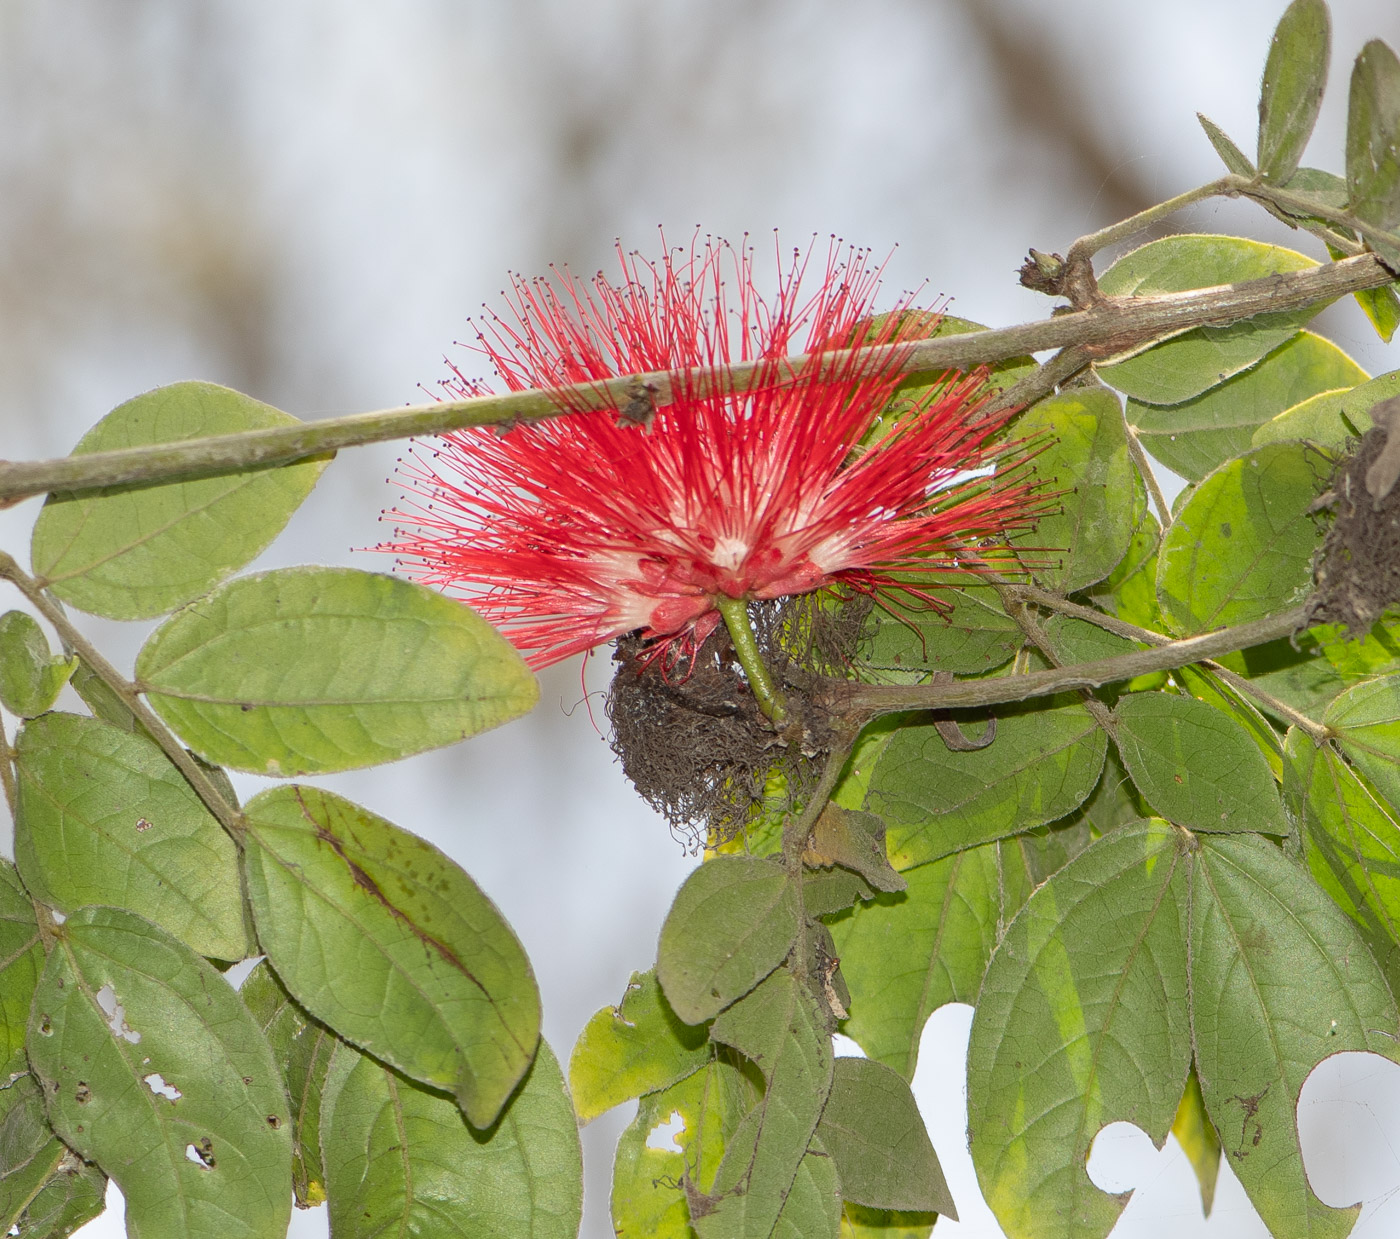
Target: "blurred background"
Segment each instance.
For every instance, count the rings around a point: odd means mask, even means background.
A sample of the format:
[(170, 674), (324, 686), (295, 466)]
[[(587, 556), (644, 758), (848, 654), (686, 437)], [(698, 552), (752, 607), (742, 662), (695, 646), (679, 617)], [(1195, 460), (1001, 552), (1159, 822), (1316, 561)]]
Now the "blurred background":
[[(2, 0), (0, 17), (0, 456), (60, 456), (110, 407), (152, 386), (194, 377), (225, 383), (306, 419), (411, 402), (445, 373), (445, 353), (474, 373), (474, 357), (452, 347), (512, 269), (532, 274), (553, 261), (587, 274), (608, 263), (614, 239), (655, 252), (657, 225), (681, 241), (694, 229), (794, 244), (832, 233), (891, 256), (887, 288), (952, 296), (953, 312), (997, 326), (1045, 315), (1050, 303), (1015, 284), (1027, 246), (1064, 252), (1075, 237), (1220, 174), (1193, 114), (1202, 110), (1252, 153), (1258, 76), (1283, 0), (1193, 0), (1128, 4), (1106, 0), (615, 0), (299, 0)], [(545, 1034), (563, 1058), (591, 1012), (620, 999), (631, 970), (651, 965), (656, 931), (677, 885), (694, 861), (628, 789), (584, 699), (609, 678), (606, 654), (547, 673), (541, 707), (529, 718), (455, 748), (327, 783), (446, 849), (476, 877), (512, 921), (533, 958), (545, 1000)], [(1364, 1055), (1324, 1063), (1303, 1093), (1305, 1151), (1315, 1187), (1330, 1205), (1366, 1201), (1358, 1236), (1400, 1232), (1400, 1069)], [(1090, 1173), (1106, 1190), (1138, 1189), (1116, 1233), (1125, 1237), (1265, 1234), (1227, 1168), (1208, 1224), (1184, 1157), (1120, 1123), (1098, 1139)], [(372, 553), (397, 451), (393, 445), (345, 451), (259, 568), (313, 560), (387, 570)], [(961, 1074), (970, 1008), (939, 1011), (927, 1031), (916, 1089), (964, 1220), (936, 1227), (944, 1238), (1000, 1235), (978, 1196), (965, 1146)], [(1334, 0), (1333, 85), (1307, 162), (1340, 171), (1347, 74), (1363, 41), (1376, 36), (1400, 47), (1400, 9), (1390, 0)], [(607, 1236), (611, 1145), (632, 1115), (622, 1108), (586, 1129), (586, 1237)], [(1243, 232), (1321, 255), (1317, 246), (1245, 203), (1208, 203), (1177, 225)], [(1385, 347), (1350, 302), (1326, 312), (1319, 325), (1374, 374), (1400, 367), (1400, 344)], [(128, 667), (148, 627), (84, 621), (99, 645)], [(0, 512), (0, 544), (22, 553), (38, 501)], [(123, 1234), (116, 1190), (108, 1214), (83, 1231), (85, 1239)], [(294, 1235), (325, 1234), (324, 1209), (294, 1217)]]

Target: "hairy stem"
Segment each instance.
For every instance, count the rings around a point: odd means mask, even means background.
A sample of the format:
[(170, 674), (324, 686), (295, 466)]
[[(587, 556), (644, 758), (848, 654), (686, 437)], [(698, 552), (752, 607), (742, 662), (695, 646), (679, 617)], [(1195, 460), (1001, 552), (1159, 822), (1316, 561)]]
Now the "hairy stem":
[(1169, 670), (1292, 635), (1306, 623), (1307, 608), (1302, 606), (1230, 628), (1092, 662), (1018, 675), (934, 685), (850, 685), (833, 680), (833, 696), (843, 697), (847, 716), (865, 721), (883, 714), (908, 710), (977, 707), (1017, 701), (1112, 683), (1159, 671)]
[(1170, 508), (1139, 438), (1136, 428), (1127, 422), (1125, 416), (1124, 422), (1129, 452), (1140, 473), (1143, 478), (1158, 514), (1159, 524), (1164, 529), (1172, 522)]
[[(633, 375), (551, 391), (532, 391), (398, 408), (288, 426), (34, 462), (0, 462), (0, 504), (51, 491), (74, 492), (118, 484), (147, 483), (277, 465), (361, 444), (548, 417), (575, 410), (624, 408), (640, 383), (664, 407), (681, 381), (698, 394), (746, 390), (759, 381), (786, 381), (813, 372), (850, 373), (851, 350), (792, 357), (776, 375), (766, 363), (735, 363), (722, 373), (704, 370)], [(1027, 353), (1081, 346), (1099, 358), (1198, 326), (1222, 326), (1261, 314), (1293, 310), (1392, 282), (1395, 277), (1373, 254), (1365, 254), (1331, 263), (1236, 284), (1147, 297), (1105, 298), (1091, 307), (1008, 328), (854, 350), (871, 373), (964, 370)]]
[(783, 695), (773, 679), (759, 649), (744, 600), (724, 597), (717, 600), (716, 605), (725, 623), (738, 659), (761, 711), (775, 726), (782, 727), (788, 718), (788, 710)]
[(1070, 250), (1070, 262), (1080, 257), (1086, 258), (1115, 243), (1132, 238), (1184, 207), (1209, 198), (1239, 192), (1233, 182), (1243, 180), (1230, 174), (1209, 183), (1175, 196), (1116, 223), (1076, 240)]
[(132, 683), (123, 677), (71, 623), (61, 608), (53, 603), (35, 580), (27, 575), (10, 555), (0, 550), (0, 578), (8, 579), (55, 629), (66, 644), (121, 699), (183, 776), (219, 823), (240, 847), (246, 830), (242, 816), (224, 797), (179, 741), (146, 704)]

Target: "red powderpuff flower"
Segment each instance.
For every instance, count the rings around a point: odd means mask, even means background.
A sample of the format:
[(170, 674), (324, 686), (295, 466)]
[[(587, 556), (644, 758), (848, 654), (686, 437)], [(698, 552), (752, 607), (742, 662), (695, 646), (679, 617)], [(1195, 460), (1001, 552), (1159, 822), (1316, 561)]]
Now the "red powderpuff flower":
[[(786, 356), (898, 341), (902, 324), (934, 322), (928, 311), (870, 317), (881, 274), (866, 252), (831, 249), (814, 295), (800, 291), (810, 262), (798, 253), (780, 270), (776, 295), (766, 301), (755, 288), (752, 251), (706, 240), (703, 247), (668, 252), (658, 265), (620, 253), (624, 282), (514, 279), (508, 317), (493, 319), (479, 343), (509, 390), (562, 387), (648, 371), (673, 371), (672, 392), (644, 430), (616, 412), (577, 411), (498, 434), (486, 427), (449, 434), (435, 450), (411, 454), (403, 469), (411, 495), (391, 517), (402, 525), (390, 545), (414, 576), (468, 600), (540, 668), (636, 629), (668, 660), (694, 650), (717, 625), (721, 599), (771, 599), (836, 585), (874, 594), (897, 588), (939, 606), (931, 574), (984, 568), (1010, 534), (1030, 527), (1042, 507), (1023, 467), (990, 471), (1009, 449), (994, 439), (1009, 414), (978, 418), (983, 376), (950, 376), (885, 416), (902, 378), (897, 357), (877, 369), (848, 354), (793, 377)], [(757, 363), (744, 391), (705, 395), (707, 380), (737, 362)], [(453, 397), (485, 393), (454, 369)]]

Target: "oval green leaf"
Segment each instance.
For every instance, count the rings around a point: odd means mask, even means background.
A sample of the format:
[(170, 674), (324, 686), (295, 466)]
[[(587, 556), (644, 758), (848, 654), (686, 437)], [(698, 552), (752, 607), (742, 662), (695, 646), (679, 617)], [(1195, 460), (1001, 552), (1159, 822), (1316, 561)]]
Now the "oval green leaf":
[(1341, 1239), (1350, 1232), (1360, 1207), (1330, 1209), (1313, 1194), (1303, 1167), (1295, 1111), (1303, 1084), (1318, 1062), (1341, 1051), (1371, 1051), (1398, 1058), (1394, 1031), (1400, 1019), (1394, 999), (1356, 928), (1301, 867), (1270, 842), (1254, 834), (1203, 836), (1194, 859), (1190, 896), (1192, 1033), (1203, 1100), (1232, 1167), (1272, 1234)]
[(913, 724), (900, 728), (882, 750), (872, 774), (864, 807), (886, 819), (889, 858), (901, 870), (1056, 820), (1078, 808), (1093, 790), (1104, 764), (1107, 740), (1081, 702), (1056, 699), (1026, 707), (997, 707), (998, 732), (992, 745), (975, 751), (950, 751), (933, 724)]
[(339, 1034), (419, 1081), (453, 1092), (474, 1126), (488, 1127), (528, 1068), (539, 1040), (539, 995), (525, 951), (497, 909), (468, 875), (440, 850), (351, 802), (321, 789), (294, 785), (263, 792), (247, 805), (248, 836), (244, 856), (248, 892), (260, 943), (287, 990), (307, 1011)]
[(1275, 29), (1264, 72), (1259, 105), (1258, 166), (1264, 178), (1283, 184), (1296, 170), (1315, 123), (1327, 79), (1331, 45), (1330, 18), (1325, 0), (1293, 0)]
[(968, 1063), (969, 1134), (972, 1157), (985, 1198), (1010, 1239), (1095, 1239), (1109, 1234), (1128, 1198), (1103, 1193), (1090, 1181), (1085, 1164), (1098, 1130), (1118, 1120), (1135, 1123), (1160, 1145), (1171, 1127), (1191, 1062), (1191, 1037), (1187, 1012), (1186, 897), (1175, 873), (1184, 865), (1179, 833), (1161, 822), (1121, 827), (1097, 842), (1044, 883), (1012, 922), (988, 968), (972, 1024)]
[(568, 1071), (571, 1091), (580, 1122), (587, 1123), (618, 1104), (670, 1085), (700, 1069), (712, 1056), (707, 1034), (703, 1027), (683, 1024), (669, 1007), (653, 972), (633, 973), (621, 1003), (598, 1011), (584, 1027), (572, 1052)]
[(52, 657), (46, 638), (36, 621), (25, 612), (11, 611), (0, 617), (0, 705), (20, 718), (32, 718), (51, 708), (59, 692), (77, 667), (77, 658)]
[(1252, 445), (1287, 440), (1305, 440), (1340, 452), (1350, 441), (1360, 438), (1371, 426), (1370, 409), (1377, 402), (1400, 394), (1400, 371), (1382, 375), (1344, 391), (1325, 392), (1288, 408), (1257, 428), (1252, 437)]
[[(1367, 43), (1355, 62), (1350, 91), (1346, 151), (1347, 181), (1352, 212), (1359, 218), (1387, 230), (1400, 223), (1400, 127), (1400, 61), (1385, 43), (1377, 39)], [(1369, 235), (1367, 241), (1391, 267), (1400, 263), (1400, 247)]]
[[(1134, 354), (1128, 359), (1095, 367), (1107, 384), (1138, 400), (1156, 404), (1175, 404), (1189, 399), (1248, 368), (1291, 336), (1320, 310), (1320, 305), (1286, 313), (1260, 315), (1229, 327), (1194, 329)], [(1241, 282), (1316, 266), (1316, 261), (1294, 251), (1242, 238), (1213, 235), (1179, 235), (1148, 243), (1119, 259), (1099, 279), (1100, 290), (1111, 296), (1153, 295)]]
[(1163, 617), (1174, 633), (1192, 635), (1253, 620), (1288, 609), (1304, 600), (1312, 588), (1311, 564), (1321, 533), (1310, 509), (1327, 486), (1331, 463), (1315, 450), (1298, 443), (1274, 443), (1258, 448), (1212, 472), (1195, 490), (1168, 529), (1159, 555), (1157, 586)]
[(487, 1236), (527, 1236), (531, 1239), (576, 1239), (582, 1211), (582, 1157), (576, 1123), (558, 1063), (548, 1045), (541, 1041), (533, 1066), (509, 1107), (487, 1131), (472, 1130), (450, 1098), (421, 1088), (343, 1043), (335, 1051), (323, 1105), (322, 1154), (326, 1168), (331, 1232), (338, 1239), (368, 1239), (390, 1235), (420, 1235), (443, 1239), (476, 1239)]
[(347, 569), (293, 568), (237, 579), (172, 617), (151, 637), (138, 656), (135, 673), (158, 713), (201, 757), (236, 769), (281, 776), (342, 770), (380, 763), (460, 740), (526, 713), (537, 701), (538, 685), (513, 647), (467, 607), (430, 590), (392, 577)]
[(1259, 428), (1301, 402), (1325, 392), (1352, 388), (1366, 381), (1368, 374), (1332, 342), (1310, 332), (1299, 332), (1253, 367), (1183, 403), (1164, 406), (1129, 400), (1126, 415), (1153, 456), (1185, 478), (1197, 482), (1226, 461), (1248, 451)]
[(1400, 673), (1365, 681), (1350, 688), (1333, 699), (1323, 716), (1323, 720), (1335, 733), (1344, 753), (1379, 789), (1391, 805), (1400, 806)]
[(1116, 396), (1104, 389), (1077, 389), (1039, 403), (1016, 424), (1017, 436), (1048, 436), (1050, 445), (1035, 460), (1036, 474), (1050, 492), (1058, 492), (1059, 512), (1043, 517), (1032, 532), (1017, 541), (1027, 547), (1022, 556), (1037, 581), (1049, 588), (1067, 594), (1106, 578), (1126, 555), (1143, 503), (1128, 501), (1129, 497), (1145, 500), (1145, 486), (1130, 458), (1122, 409)]
[[(156, 617), (195, 598), (253, 559), (273, 540), (313, 488), (330, 457), (318, 457), (299, 462), (155, 485), (125, 485), (74, 494), (54, 494), (46, 501), (34, 528), (32, 550), (33, 569), (56, 595), (82, 610), (120, 620)], [(232, 390), (206, 382), (182, 382), (151, 391), (117, 407), (88, 432), (74, 449), (75, 455), (298, 424), (296, 418)]]
[(907, 1081), (882, 1063), (846, 1056), (835, 1060), (831, 1090), (818, 1127), (818, 1136), (837, 1168), (843, 1199), (877, 1209), (938, 1213), (957, 1221), (957, 1213), (937, 1157)]
[(771, 861), (741, 856), (719, 856), (703, 864), (690, 875), (679, 890), (661, 930), (655, 974), (675, 1014), (687, 1024), (701, 1024), (750, 991), (783, 961), (797, 938), (800, 923), (796, 891), (783, 867)]
[(877, 671), (903, 673), (942, 670), (961, 675), (989, 671), (1007, 662), (1024, 641), (1017, 623), (1006, 614), (994, 589), (989, 585), (969, 584), (966, 579), (932, 575), (928, 584), (932, 593), (947, 609), (941, 612), (931, 611), (928, 603), (896, 590), (886, 596), (887, 605), (878, 604), (873, 614), (873, 630), (860, 651), (860, 663)]
[(322, 1096), (332, 1052), (338, 1042), (336, 1036), (294, 1003), (265, 958), (254, 967), (239, 990), (239, 995), (267, 1039), (286, 1085), (292, 1111), (293, 1153), (292, 1184), (297, 1204), (305, 1209), (326, 1200), (325, 1178), (320, 1156), (320, 1120)]
[(52, 712), (26, 723), (15, 744), (18, 799), (15, 846), (18, 864), (27, 886), (46, 902), (65, 913), (89, 903), (121, 906), (152, 921), (206, 957), (238, 961), (253, 950), (244, 920), (236, 847), (173, 765), (151, 741), (91, 717)]
[(43, 1085), (50, 1123), (68, 1145), (114, 1178), (126, 1198), (128, 1233), (208, 1239), (261, 1239), (286, 1232), (290, 1214), (291, 1128), (283, 1084), (265, 1039), (233, 990), (213, 967), (158, 927), (123, 909), (84, 907), (66, 919), (36, 992), (27, 1045), (31, 1065)]
[(1244, 727), (1222, 711), (1192, 697), (1159, 691), (1130, 694), (1121, 698), (1115, 710), (1117, 744), (1124, 763), (1137, 788), (1156, 813), (1181, 826), (1200, 831), (1252, 831), (1280, 835), (1289, 831), (1277, 786), (1264, 755)]

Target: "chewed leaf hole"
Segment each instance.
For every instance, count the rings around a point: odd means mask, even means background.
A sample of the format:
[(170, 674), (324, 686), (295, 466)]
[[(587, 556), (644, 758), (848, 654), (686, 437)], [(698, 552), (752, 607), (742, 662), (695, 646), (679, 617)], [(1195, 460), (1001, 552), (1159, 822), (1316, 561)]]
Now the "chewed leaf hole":
[(143, 1077), (143, 1081), (151, 1090), (155, 1094), (173, 1101), (180, 1099), (182, 1094), (178, 1088), (172, 1084), (166, 1082), (160, 1074), (153, 1072)]
[(139, 1043), (142, 1035), (126, 1025), (124, 1008), (117, 1000), (114, 990), (110, 984), (105, 984), (95, 993), (96, 1001), (106, 1017), (108, 1027), (114, 1035), (134, 1044)]
[(216, 1164), (212, 1142), (207, 1136), (198, 1141), (187, 1145), (185, 1151), (186, 1159), (206, 1169), (214, 1169)]
[(679, 1111), (673, 1111), (664, 1123), (658, 1123), (648, 1134), (645, 1144), (646, 1148), (658, 1151), (679, 1153), (684, 1151), (675, 1138), (686, 1131), (684, 1119)]

